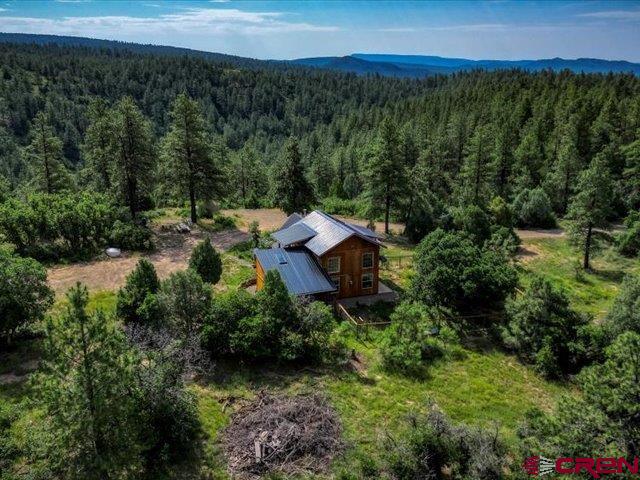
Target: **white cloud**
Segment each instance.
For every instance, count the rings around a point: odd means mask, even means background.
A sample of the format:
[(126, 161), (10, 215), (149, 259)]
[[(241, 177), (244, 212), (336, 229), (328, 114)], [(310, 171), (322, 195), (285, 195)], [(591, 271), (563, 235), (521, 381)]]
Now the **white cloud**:
[(116, 35), (147, 34), (155, 33), (168, 34), (172, 33), (218, 35), (234, 33), (253, 35), (294, 32), (323, 32), (340, 30), (336, 27), (315, 25), (302, 22), (289, 22), (282, 18), (286, 14), (278, 12), (254, 12), (235, 9), (191, 8), (178, 13), (165, 14), (155, 17), (111, 16), (78, 16), (58, 18), (18, 17), (0, 17), (0, 30), (27, 33), (42, 33), (112, 38)]
[(582, 17), (602, 19), (629, 20), (640, 20), (640, 10), (611, 10), (607, 11), (602, 11), (592, 12), (580, 14), (578, 16)]

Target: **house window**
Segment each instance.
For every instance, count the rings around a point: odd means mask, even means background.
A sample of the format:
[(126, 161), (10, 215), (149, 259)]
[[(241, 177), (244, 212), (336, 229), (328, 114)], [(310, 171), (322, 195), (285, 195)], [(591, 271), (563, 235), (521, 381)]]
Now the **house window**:
[(361, 283), (362, 289), (369, 289), (373, 287), (373, 280), (374, 278), (373, 273), (363, 273), (361, 279)]
[(330, 274), (339, 273), (340, 271), (340, 257), (329, 257), (327, 260), (327, 272)]
[(362, 268), (364, 269), (373, 268), (374, 256), (373, 252), (366, 252), (362, 254)]
[(340, 276), (332, 276), (331, 279), (335, 287), (338, 291), (340, 291), (341, 285), (341, 281)]

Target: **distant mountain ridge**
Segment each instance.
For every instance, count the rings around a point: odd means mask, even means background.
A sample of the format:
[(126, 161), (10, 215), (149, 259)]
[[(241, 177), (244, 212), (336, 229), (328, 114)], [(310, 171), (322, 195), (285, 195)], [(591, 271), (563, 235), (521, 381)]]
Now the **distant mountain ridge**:
[(439, 74), (447, 74), (476, 69), (492, 70), (505, 69), (519, 69), (533, 71), (548, 70), (559, 71), (567, 69), (577, 73), (613, 73), (628, 72), (640, 76), (640, 64), (621, 60), (614, 61), (590, 58), (568, 59), (557, 58), (532, 60), (476, 60), (423, 55), (376, 54), (355, 53), (345, 56), (336, 56), (303, 58), (291, 60), (264, 60), (179, 47), (149, 44), (142, 44), (82, 37), (0, 32), (0, 43), (11, 43), (45, 45), (50, 44), (65, 46), (129, 51), (143, 54), (196, 56), (216, 62), (226, 63), (240, 67), (255, 68), (275, 68), (308, 67), (363, 75), (374, 74), (396, 77), (419, 78)]
[(359, 74), (377, 73), (383, 75), (388, 75), (404, 77), (421, 77), (436, 74), (444, 74), (477, 69), (491, 70), (506, 69), (519, 69), (532, 71), (549, 70), (557, 71), (568, 70), (578, 73), (632, 73), (640, 76), (640, 64), (621, 60), (615, 61), (590, 58), (568, 59), (558, 58), (531, 60), (475, 60), (434, 56), (378, 54), (368, 54), (356, 53), (345, 57), (323, 57), (307, 58), (292, 60), (292, 63), (320, 68), (347, 71)]

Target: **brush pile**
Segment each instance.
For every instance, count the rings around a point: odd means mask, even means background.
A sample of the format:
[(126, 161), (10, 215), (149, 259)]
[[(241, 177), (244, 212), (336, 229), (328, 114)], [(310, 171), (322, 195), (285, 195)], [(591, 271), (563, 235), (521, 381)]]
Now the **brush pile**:
[(326, 471), (333, 457), (342, 451), (341, 428), (338, 416), (324, 396), (318, 394), (291, 396), (278, 396), (262, 393), (254, 401), (243, 407), (232, 416), (231, 422), (224, 433), (224, 448), (231, 474), (236, 478), (253, 479), (269, 472), (279, 472), (287, 474), (296, 474)]

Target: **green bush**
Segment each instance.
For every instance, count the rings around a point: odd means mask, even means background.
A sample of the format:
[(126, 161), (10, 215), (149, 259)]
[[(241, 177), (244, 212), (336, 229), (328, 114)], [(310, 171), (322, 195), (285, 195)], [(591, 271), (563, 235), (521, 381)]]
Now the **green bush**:
[[(442, 411), (431, 405), (425, 414), (414, 414), (410, 416), (407, 427), (400, 438), (393, 435), (387, 436), (381, 448), (383, 455), (383, 471), (388, 475), (379, 475), (374, 478), (389, 478), (397, 480), (432, 479), (450, 478), (464, 480), (495, 480), (505, 478), (505, 472), (510, 462), (508, 449), (499, 437), (497, 429), (487, 430), (462, 424), (454, 425)], [(447, 471), (447, 475), (442, 474)]]
[(640, 334), (640, 276), (636, 275), (627, 275), (623, 281), (618, 294), (613, 303), (608, 313), (603, 325), (609, 342), (611, 342), (619, 335), (627, 331), (631, 331)]
[(430, 316), (424, 306), (414, 303), (402, 303), (395, 310), (391, 316), (391, 325), (385, 330), (380, 349), (383, 367), (388, 371), (413, 376), (421, 376), (425, 373), (428, 362), (435, 360), (444, 354), (444, 345), (437, 337), (440, 329)]
[(222, 271), (222, 261), (220, 255), (211, 244), (209, 237), (199, 243), (194, 249), (189, 261), (189, 268), (193, 269), (205, 282), (212, 284), (216, 284), (220, 279)]
[(557, 224), (550, 200), (545, 191), (541, 188), (537, 188), (532, 190), (526, 189), (521, 191), (514, 200), (513, 204), (513, 208), (516, 218), (516, 222), (519, 227), (540, 228), (555, 228)]
[(508, 256), (514, 256), (516, 253), (520, 244), (520, 239), (513, 228), (501, 226), (497, 227), (493, 227), (491, 237), (485, 242), (485, 247)]
[(0, 205), (0, 235), (15, 246), (19, 254), (32, 256), (39, 259), (65, 257), (75, 258), (89, 254), (105, 244), (112, 226), (118, 215), (117, 210), (105, 195), (89, 192), (42, 194), (32, 194), (24, 201), (10, 199)]
[[(197, 212), (198, 218), (212, 219), (216, 215), (219, 210), (217, 206), (214, 201), (209, 200), (198, 202), (197, 207)], [(190, 216), (190, 210), (189, 213)]]
[(423, 239), (416, 249), (414, 263), (415, 273), (410, 288), (410, 295), (412, 299), (428, 305), (449, 308), (456, 312), (472, 312), (483, 309), (502, 307), (504, 299), (512, 293), (517, 284), (517, 272), (504, 255), (489, 249), (478, 247), (464, 232), (446, 232), (438, 228)]
[(621, 254), (628, 257), (636, 257), (640, 252), (640, 221), (637, 221), (628, 226), (628, 227), (619, 237), (617, 241), (618, 245), (618, 249)]
[(578, 372), (589, 360), (589, 348), (590, 342), (588, 326), (591, 319), (571, 309), (566, 295), (555, 287), (548, 281), (541, 278), (535, 278), (524, 294), (506, 303), (507, 322), (502, 331), (503, 340), (507, 346), (517, 352), (524, 361), (535, 365), (538, 371), (551, 378)]
[(134, 223), (117, 220), (113, 225), (110, 233), (109, 240), (110, 246), (118, 247), (124, 250), (143, 251), (153, 250), (154, 246), (152, 239), (152, 233), (150, 229)]
[(481, 245), (491, 237), (491, 218), (479, 207), (475, 205), (470, 205), (465, 207), (453, 209), (453, 219), (456, 229), (460, 230), (466, 233), (477, 245)]
[(192, 270), (178, 271), (162, 282), (158, 294), (158, 302), (160, 306), (163, 318), (169, 328), (183, 338), (188, 338), (200, 331), (201, 326), (203, 325), (211, 307), (212, 292), (210, 286), (203, 282), (202, 278)]
[(53, 303), (54, 296), (46, 281), (46, 270), (35, 260), (31, 258), (22, 258), (14, 254), (8, 248), (0, 246), (0, 337), (11, 339), (17, 330), (27, 327), (35, 322), (43, 319), (46, 312)]
[(232, 292), (216, 297), (202, 330), (202, 341), (205, 348), (215, 357), (230, 357), (251, 359), (272, 358), (289, 361), (302, 360), (319, 362), (331, 358), (341, 353), (343, 348), (339, 338), (334, 335), (335, 321), (329, 307), (323, 303), (290, 297), (277, 272), (269, 271), (266, 276), (264, 288), (253, 297), (245, 291)]
[(152, 310), (155, 297), (153, 294), (157, 293), (160, 285), (155, 269), (152, 263), (145, 259), (140, 259), (137, 264), (135, 269), (127, 276), (125, 285), (118, 291), (116, 311), (117, 315), (126, 323), (145, 323), (152, 322), (156, 320), (151, 313), (157, 310)]

